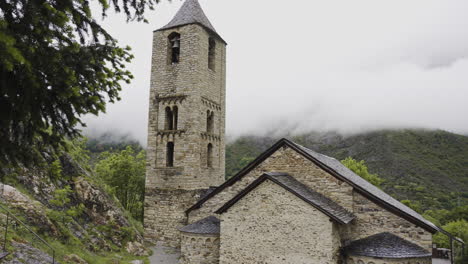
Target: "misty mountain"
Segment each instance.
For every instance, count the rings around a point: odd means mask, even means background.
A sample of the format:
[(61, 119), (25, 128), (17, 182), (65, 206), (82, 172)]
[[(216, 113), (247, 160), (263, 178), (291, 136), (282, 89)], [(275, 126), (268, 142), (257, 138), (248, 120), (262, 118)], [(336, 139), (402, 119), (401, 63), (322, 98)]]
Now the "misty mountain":
[[(381, 131), (349, 136), (344, 136), (333, 133), (306, 133), (294, 136), (286, 136), (297, 143), (329, 156), (342, 160), (349, 156), (359, 160), (364, 160), (368, 166), (371, 173), (376, 173), (385, 180), (382, 187), (389, 194), (400, 200), (408, 199), (416, 202), (422, 209), (445, 208), (451, 208), (458, 205), (467, 204), (468, 200), (468, 137), (443, 131), (409, 130), (402, 130), (398, 131)], [(233, 141), (226, 146), (226, 177), (231, 177), (263, 151), (276, 142), (279, 138), (255, 136), (244, 136)]]

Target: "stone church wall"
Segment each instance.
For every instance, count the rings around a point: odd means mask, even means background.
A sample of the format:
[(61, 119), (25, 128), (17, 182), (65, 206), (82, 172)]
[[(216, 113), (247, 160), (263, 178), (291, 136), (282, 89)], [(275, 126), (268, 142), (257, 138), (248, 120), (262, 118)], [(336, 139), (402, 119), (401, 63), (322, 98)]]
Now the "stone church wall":
[(376, 258), (368, 257), (356, 256), (352, 256), (347, 259), (347, 264), (431, 264), (432, 262), (431, 258), (406, 258), (398, 259)]
[(219, 264), (219, 252), (220, 244), (219, 235), (208, 235), (185, 233), (181, 233), (181, 257), (179, 263), (182, 264)]
[(357, 218), (349, 225), (343, 228), (342, 232), (342, 238), (345, 240), (354, 240), (364, 238), (382, 232), (389, 232), (399, 236), (420, 246), (431, 252), (432, 250), (432, 237), (431, 233), (392, 213), (374, 203), (355, 191), (353, 195), (354, 209), (353, 211)]
[(274, 153), (241, 179), (234, 184), (205, 202), (202, 207), (193, 211), (189, 215), (189, 222), (191, 223), (213, 214), (218, 209), (263, 173), (268, 172), (286, 172), (314, 190), (328, 197), (348, 210), (353, 213), (358, 217), (351, 224), (343, 228), (339, 228), (343, 240), (354, 240), (366, 237), (375, 234), (383, 232), (391, 232), (431, 251), (432, 239), (431, 233), (392, 213), (381, 207), (354, 191), (352, 187), (330, 175), (311, 162), (290, 148), (283, 148)]
[(191, 212), (189, 216), (189, 222), (191, 223), (211, 215), (225, 203), (231, 199), (242, 190), (265, 172), (283, 172), (287, 173), (312, 189), (328, 197), (348, 210), (353, 211), (352, 198), (352, 187), (338, 180), (324, 171), (295, 151), (287, 147), (278, 150), (260, 164), (241, 179), (231, 186), (226, 188), (220, 193), (211, 198), (204, 203), (202, 207)]
[(329, 217), (319, 211), (312, 206), (271, 181), (267, 180), (245, 196), (227, 211), (221, 215), (221, 247), (220, 264), (234, 263), (307, 264), (313, 263), (328, 264), (337, 263), (340, 244), (335, 222), (330, 221)]
[(178, 247), (180, 244), (180, 233), (178, 228), (185, 226), (187, 223), (187, 218), (185, 212), (185, 210), (196, 202), (200, 197), (204, 190), (174, 190), (148, 189), (147, 187), (145, 195), (145, 213), (144, 217), (145, 239), (151, 242), (162, 241), (166, 246)]

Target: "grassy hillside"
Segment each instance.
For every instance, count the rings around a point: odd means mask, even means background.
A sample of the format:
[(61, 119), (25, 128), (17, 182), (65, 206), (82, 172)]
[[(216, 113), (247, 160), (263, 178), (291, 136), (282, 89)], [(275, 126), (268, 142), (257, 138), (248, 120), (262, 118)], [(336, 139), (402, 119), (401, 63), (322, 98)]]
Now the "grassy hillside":
[[(336, 158), (340, 160), (350, 156), (358, 160), (365, 160), (371, 172), (376, 173), (385, 180), (383, 186), (384, 190), (399, 200), (407, 199), (419, 202), (422, 209), (449, 208), (468, 203), (468, 137), (441, 131), (403, 130), (401, 131), (382, 131), (345, 137), (335, 134), (327, 134), (311, 133), (290, 137), (294, 141), (319, 152)], [(233, 175), (255, 157), (279, 139), (277, 138), (251, 136), (239, 138), (227, 145), (226, 160), (226, 173), (228, 177)]]

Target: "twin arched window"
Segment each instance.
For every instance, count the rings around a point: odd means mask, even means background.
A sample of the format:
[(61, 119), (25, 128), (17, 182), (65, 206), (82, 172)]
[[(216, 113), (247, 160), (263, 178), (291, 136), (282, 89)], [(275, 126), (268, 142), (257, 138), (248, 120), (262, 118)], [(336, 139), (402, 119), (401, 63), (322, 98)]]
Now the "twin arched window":
[(178, 124), (178, 107), (176, 106), (172, 107), (167, 106), (165, 109), (165, 125), (164, 129), (167, 130), (177, 130)]

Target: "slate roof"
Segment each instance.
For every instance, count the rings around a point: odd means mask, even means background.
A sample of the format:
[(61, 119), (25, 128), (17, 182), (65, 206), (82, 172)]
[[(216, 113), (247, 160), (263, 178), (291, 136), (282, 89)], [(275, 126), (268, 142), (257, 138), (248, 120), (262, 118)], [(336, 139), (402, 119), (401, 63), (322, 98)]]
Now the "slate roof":
[(398, 236), (390, 233), (384, 232), (351, 242), (349, 245), (344, 248), (344, 252), (348, 255), (384, 258), (414, 258), (431, 257), (432, 254), (423, 248)]
[(387, 210), (392, 212), (420, 227), (432, 233), (439, 231), (446, 233), (445, 231), (424, 218), (418, 213), (404, 205), (376, 187), (366, 181), (344, 166), (336, 159), (323, 155), (285, 139), (281, 139), (244, 168), (237, 174), (225, 182), (186, 211), (187, 214), (193, 210), (201, 207), (207, 200), (221, 192), (226, 188), (234, 184), (280, 148), (287, 146), (301, 154), (315, 164), (335, 177), (350, 184), (355, 190), (367, 198), (383, 207)]
[(305, 152), (309, 155), (328, 167), (341, 176), (348, 182), (357, 187), (364, 190), (369, 194), (383, 202), (391, 206), (423, 223), (429, 227), (439, 231), (440, 228), (435, 225), (410, 208), (406, 206), (372, 184), (368, 182), (361, 177), (356, 174), (345, 166), (339, 161), (335, 159), (325, 155), (316, 152), (293, 142), (290, 142)]
[(203, 219), (188, 225), (178, 229), (180, 230), (180, 231), (188, 233), (201, 234), (220, 234), (220, 220), (214, 216), (210, 216)]
[(267, 179), (272, 181), (311, 205), (331, 218), (342, 224), (347, 224), (353, 220), (355, 216), (339, 205), (328, 198), (314, 191), (291, 176), (285, 173), (278, 173), (270, 172), (262, 175), (248, 186), (232, 199), (223, 205), (216, 213), (222, 213), (226, 211), (238, 201), (242, 199), (247, 194)]
[(219, 38), (224, 42), (225, 42), (216, 31), (215, 29), (205, 14), (198, 1), (199, 0), (186, 0), (174, 17), (168, 24), (161, 28), (155, 31), (164, 30), (186, 25), (193, 24), (197, 24), (203, 27), (207, 30), (215, 35)]

